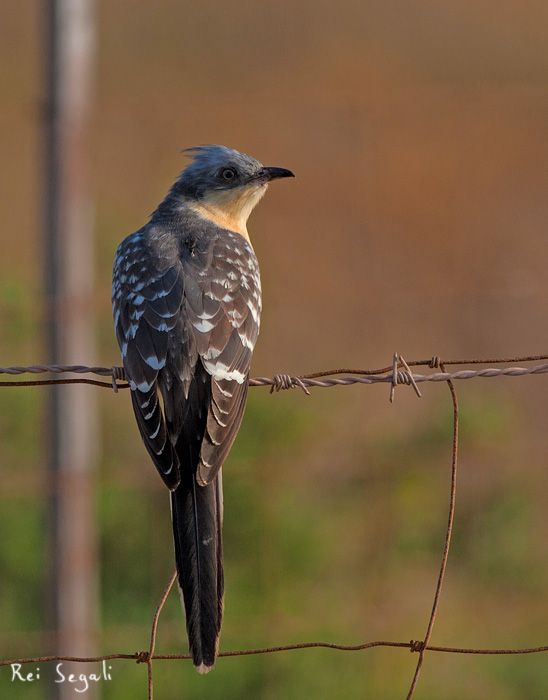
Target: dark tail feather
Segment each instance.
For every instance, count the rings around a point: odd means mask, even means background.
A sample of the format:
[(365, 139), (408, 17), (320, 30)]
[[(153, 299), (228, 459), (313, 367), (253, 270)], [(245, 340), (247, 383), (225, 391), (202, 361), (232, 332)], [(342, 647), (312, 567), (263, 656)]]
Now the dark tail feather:
[(171, 493), (172, 517), (179, 588), (183, 599), (186, 616), (186, 622), (190, 651), (196, 671), (206, 674), (215, 664), (223, 611), (224, 581), (222, 563), (222, 482), (220, 474), (207, 486), (198, 486), (193, 473), (183, 473), (180, 485)]

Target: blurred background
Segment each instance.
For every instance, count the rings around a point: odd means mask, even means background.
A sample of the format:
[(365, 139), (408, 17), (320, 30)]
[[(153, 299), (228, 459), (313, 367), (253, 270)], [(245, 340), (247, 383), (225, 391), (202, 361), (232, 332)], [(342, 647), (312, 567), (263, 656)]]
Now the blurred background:
[[(71, 364), (120, 364), (111, 321), (110, 282), (114, 251), (124, 237), (144, 224), (186, 162), (179, 150), (202, 143), (221, 143), (249, 153), (268, 165), (290, 167), (298, 178), (274, 185), (248, 224), (262, 270), (264, 313), (251, 376), (306, 373), (338, 367), (374, 368), (389, 365), (396, 349), (407, 359), (516, 356), (548, 352), (548, 6), (545, 1), (301, 0), (210, 2), (100, 0), (94, 3), (95, 49), (88, 130), (82, 136), (93, 224), (92, 286), (78, 312), (93, 330), (93, 339), (65, 361)], [(422, 385), (422, 400), (403, 386), (390, 406), (386, 384), (268, 394), (268, 389), (251, 389), (243, 427), (224, 468), (226, 604), (221, 651), (322, 640), (350, 645), (380, 639), (406, 642), (424, 637), (443, 548), (449, 498), (452, 408), (446, 385)], [(546, 376), (460, 381), (461, 443), (454, 536), (432, 644), (467, 647), (531, 647), (548, 643), (548, 449)], [(85, 492), (88, 497), (91, 551), (85, 601), (91, 622), (86, 643), (97, 654), (147, 649), (152, 615), (174, 566), (167, 494), (138, 437), (128, 393), (79, 386), (91, 402), (97, 424)], [(46, 51), (44, 4), (33, 0), (3, 3), (0, 27), (0, 245), (0, 365), (25, 365), (46, 362), (44, 257)], [(50, 621), (48, 510), (51, 406), (47, 387), (0, 389), (0, 659), (80, 652), (60, 647)], [(155, 662), (155, 697), (296, 699), (308, 696), (326, 699), (405, 698), (417, 658), (406, 650), (379, 648), (353, 654), (319, 649), (219, 660), (213, 673), (201, 678), (188, 662)], [(548, 698), (546, 656), (490, 657), (427, 654), (415, 698), (503, 699)], [(110, 680), (97, 684), (96, 698), (146, 698), (146, 667), (113, 660)], [(183, 653), (188, 646), (177, 592), (171, 592), (159, 624), (157, 653)], [(13, 682), (9, 668), (0, 669), (0, 695), (18, 700), (53, 698), (52, 669), (43, 664), (40, 682)], [(76, 390), (61, 386), (62, 402)]]

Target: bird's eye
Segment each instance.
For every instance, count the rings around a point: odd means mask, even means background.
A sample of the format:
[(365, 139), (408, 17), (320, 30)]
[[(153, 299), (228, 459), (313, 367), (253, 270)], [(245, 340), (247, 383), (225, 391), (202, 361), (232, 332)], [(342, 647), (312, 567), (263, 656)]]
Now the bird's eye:
[(223, 170), (221, 174), (222, 174), (223, 179), (229, 181), (234, 179), (236, 175), (236, 172), (234, 168), (227, 168)]

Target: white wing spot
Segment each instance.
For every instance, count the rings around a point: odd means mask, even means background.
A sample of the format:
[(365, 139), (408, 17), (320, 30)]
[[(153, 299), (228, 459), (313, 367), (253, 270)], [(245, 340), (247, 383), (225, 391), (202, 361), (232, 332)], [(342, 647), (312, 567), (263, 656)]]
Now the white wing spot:
[(248, 306), (252, 315), (254, 321), (258, 323), (258, 319), (259, 315), (257, 310), (254, 304), (248, 302)]
[(204, 319), (197, 323), (193, 323), (193, 325), (198, 331), (203, 333), (207, 332), (213, 328), (215, 326), (209, 320), (205, 319)]
[(248, 348), (251, 350), (255, 349), (254, 348), (254, 342), (244, 334), (239, 334), (239, 337), (241, 342), (243, 346)]
[(221, 354), (221, 350), (218, 349), (214, 347), (210, 347), (207, 351), (202, 357), (206, 360), (211, 360), (215, 359)]
[(149, 356), (151, 357), (144, 358), (145, 363), (151, 367), (152, 369), (157, 370), (161, 369), (164, 365), (164, 363), (160, 363), (157, 356)]
[(207, 371), (217, 380), (223, 380), (223, 379), (235, 381), (240, 384), (243, 383), (246, 377), (243, 373), (235, 369), (232, 370), (227, 366), (219, 362), (218, 363), (210, 362), (204, 358), (204, 365)]
[(216, 315), (217, 311), (214, 313), (208, 313), (204, 311), (203, 313), (198, 315), (198, 318), (205, 320), (213, 318)]
[(161, 425), (161, 421), (159, 421), (157, 429), (151, 434), (149, 436), (150, 439), (154, 440), (157, 436), (160, 430)]

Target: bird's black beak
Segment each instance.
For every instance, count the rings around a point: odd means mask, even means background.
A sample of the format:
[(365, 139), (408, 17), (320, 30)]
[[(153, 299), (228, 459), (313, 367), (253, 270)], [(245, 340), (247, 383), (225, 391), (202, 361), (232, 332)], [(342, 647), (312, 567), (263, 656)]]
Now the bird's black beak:
[(295, 177), (294, 173), (287, 169), (279, 167), (263, 167), (257, 174), (254, 179), (259, 180), (263, 182), (269, 182), (273, 180), (282, 178), (291, 177)]

